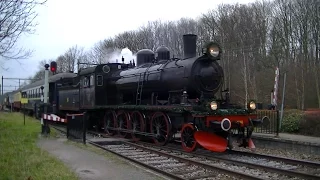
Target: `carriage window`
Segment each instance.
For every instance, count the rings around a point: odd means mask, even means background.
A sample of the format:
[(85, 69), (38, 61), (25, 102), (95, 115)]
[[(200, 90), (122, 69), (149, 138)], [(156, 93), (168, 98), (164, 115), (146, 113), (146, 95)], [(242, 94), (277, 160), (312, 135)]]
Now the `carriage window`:
[(91, 75), (90, 78), (90, 86), (94, 86), (95, 82), (94, 84), (94, 75)]
[(103, 86), (103, 76), (101, 75), (97, 75), (97, 86)]

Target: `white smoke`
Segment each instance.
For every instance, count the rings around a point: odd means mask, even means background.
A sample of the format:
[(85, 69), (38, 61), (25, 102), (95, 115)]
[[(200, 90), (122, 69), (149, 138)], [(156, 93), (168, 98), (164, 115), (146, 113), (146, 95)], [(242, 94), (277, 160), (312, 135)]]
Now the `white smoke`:
[(112, 63), (122, 63), (122, 56), (124, 59), (124, 63), (129, 64), (127, 63), (133, 62), (133, 59), (136, 64), (136, 55), (132, 53), (132, 51), (128, 48), (126, 46), (126, 48), (119, 50), (121, 49), (118, 49), (108, 54), (106, 58), (107, 62)]

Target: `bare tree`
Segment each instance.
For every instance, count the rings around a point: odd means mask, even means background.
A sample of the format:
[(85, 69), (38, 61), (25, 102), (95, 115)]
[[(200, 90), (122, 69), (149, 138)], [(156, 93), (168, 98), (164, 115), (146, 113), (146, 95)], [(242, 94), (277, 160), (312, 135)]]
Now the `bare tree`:
[(312, 67), (315, 79), (315, 87), (317, 96), (318, 104), (318, 108), (320, 108), (320, 72), (319, 74), (320, 68), (320, 56), (319, 58), (320, 52), (320, 6), (320, 2), (316, 0), (312, 0), (311, 4), (309, 0), (310, 12), (314, 13), (312, 14), (310, 19), (311, 23), (310, 22), (311, 26), (312, 39), (311, 43), (313, 44), (311, 48), (313, 49), (311, 50), (313, 55), (310, 57), (314, 59), (312, 64), (313, 68)]
[(99, 41), (98, 43), (94, 44), (94, 45), (89, 52), (86, 53), (88, 60), (94, 63), (98, 63), (100, 64), (104, 62), (104, 58), (106, 55), (106, 49), (105, 51), (103, 41)]
[(79, 67), (77, 67), (77, 63), (82, 61), (82, 60), (84, 56), (83, 48), (76, 45), (67, 50), (64, 54), (59, 56), (56, 61), (58, 67), (57, 72), (75, 72), (76, 68), (78, 71)]
[[(261, 1), (245, 5), (236, 4), (232, 5), (224, 4), (214, 10), (210, 10), (198, 19), (182, 18), (180, 20), (163, 22), (159, 20), (152, 22), (133, 31), (124, 32), (96, 43), (89, 52), (83, 52), (83, 49), (76, 46), (70, 48), (63, 54), (57, 58), (59, 72), (75, 71), (77, 62), (105, 63), (122, 49), (127, 47), (134, 53), (145, 48), (153, 50), (162, 45), (167, 46), (174, 57), (182, 57), (183, 47), (182, 35), (188, 33), (194, 33), (198, 35), (198, 53), (203, 45), (212, 40), (219, 42), (223, 50), (222, 59), (218, 62), (223, 67), (226, 87), (230, 89), (232, 98), (235, 103), (243, 104), (252, 98), (268, 104), (270, 100), (270, 91), (274, 83), (274, 69), (279, 66), (281, 74), (287, 70), (286, 103), (295, 108), (320, 107), (320, 79), (319, 75), (320, 55), (319, 45), (320, 15), (320, 0), (276, 0), (271, 2)], [(42, 77), (41, 71), (36, 76)], [(279, 83), (279, 90), (281, 90), (282, 83)], [(86, 64), (79, 67), (87, 67)]]
[[(45, 73), (45, 64), (51, 64), (49, 63), (53, 60), (44, 60), (40, 61), (38, 66), (38, 70), (35, 74), (35, 75), (28, 78), (33, 80), (28, 80), (30, 81), (26, 84), (29, 84), (37, 81), (41, 79), (44, 79)], [(49, 76), (53, 75), (51, 74), (53, 73), (49, 73)]]
[(17, 49), (16, 44), (19, 39), (23, 33), (33, 33), (35, 28), (37, 24), (33, 22), (37, 16), (35, 9), (38, 5), (43, 5), (47, 0), (39, 2), (36, 0), (1, 0), (0, 3), (0, 56), (6, 59), (20, 59), (25, 58), (31, 55), (31, 51), (22, 49), (23, 48)]

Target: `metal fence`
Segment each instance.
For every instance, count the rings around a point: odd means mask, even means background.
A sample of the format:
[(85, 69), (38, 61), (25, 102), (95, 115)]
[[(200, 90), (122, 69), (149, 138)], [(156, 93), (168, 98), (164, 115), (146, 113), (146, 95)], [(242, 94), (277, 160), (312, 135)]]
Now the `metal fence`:
[(84, 144), (86, 144), (86, 114), (84, 113), (80, 114), (67, 114), (67, 138), (71, 140), (81, 142)]
[(264, 118), (262, 117), (266, 116), (268, 117), (270, 121), (269, 125), (265, 126), (257, 127), (254, 129), (254, 133), (259, 133), (274, 134), (278, 135), (279, 131), (280, 120), (279, 115), (279, 111), (277, 110), (257, 110), (258, 116), (258, 118)]

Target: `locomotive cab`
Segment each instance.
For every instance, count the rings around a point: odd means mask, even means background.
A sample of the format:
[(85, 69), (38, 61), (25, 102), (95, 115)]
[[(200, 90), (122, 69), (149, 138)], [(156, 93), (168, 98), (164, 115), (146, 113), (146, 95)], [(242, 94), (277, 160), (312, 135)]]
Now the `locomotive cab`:
[(79, 78), (76, 74), (70, 73), (68, 78), (66, 75), (60, 74), (65, 78), (61, 78), (55, 82), (49, 84), (49, 90), (53, 92), (52, 93), (54, 98), (52, 101), (53, 107), (53, 112), (57, 111), (60, 115), (61, 112), (63, 115), (63, 111), (70, 110), (75, 111), (79, 110)]
[[(108, 63), (106, 64), (100, 64), (94, 67), (87, 68), (87, 69), (80, 71), (79, 75), (80, 77), (80, 92), (81, 100), (80, 104), (81, 108), (87, 108), (92, 109), (97, 106), (109, 105), (116, 104), (119, 100), (119, 96), (117, 94), (116, 88), (112, 82), (120, 77), (117, 74), (117, 72), (133, 67), (132, 63), (128, 64), (122, 63)], [(124, 59), (121, 60), (124, 61)]]
[[(96, 91), (98, 88), (96, 89), (96, 84), (97, 86), (96, 79), (97, 79), (96, 74), (97, 70), (95, 70), (99, 67), (101, 67), (101, 65), (98, 65), (98, 66), (86, 68), (87, 69), (82, 70), (79, 72), (80, 80), (80, 98), (81, 96), (80, 103), (80, 109), (93, 109), (96, 103)], [(101, 97), (100, 100), (103, 100), (103, 97)], [(98, 87), (101, 85), (99, 83), (99, 85)]]

